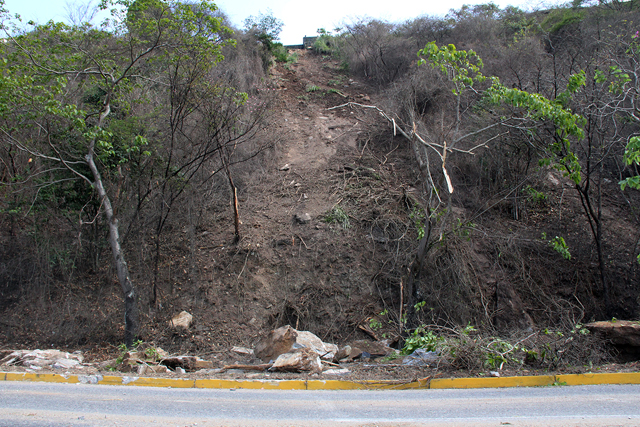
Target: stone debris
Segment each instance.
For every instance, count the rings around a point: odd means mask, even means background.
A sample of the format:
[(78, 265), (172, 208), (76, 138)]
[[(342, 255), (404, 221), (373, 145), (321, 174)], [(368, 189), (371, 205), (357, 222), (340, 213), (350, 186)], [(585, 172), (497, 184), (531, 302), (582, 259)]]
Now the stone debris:
[(348, 375), (351, 373), (349, 369), (343, 368), (330, 368), (332, 369), (328, 369), (323, 372), (323, 375), (328, 375), (343, 376)]
[(332, 360), (338, 351), (338, 346), (334, 344), (324, 342), (318, 337), (314, 334), (308, 331), (297, 331), (296, 343), (310, 349), (314, 351), (323, 359), (328, 360)]
[(171, 372), (169, 368), (165, 366), (161, 365), (143, 364), (142, 364), (138, 366), (137, 370), (137, 374), (139, 375), (143, 375), (153, 373), (167, 373)]
[(402, 364), (408, 366), (421, 366), (425, 367), (430, 365), (438, 361), (440, 357), (437, 352), (424, 350), (426, 349), (419, 348), (409, 355), (404, 358)]
[(189, 313), (185, 311), (182, 311), (171, 319), (170, 324), (176, 328), (180, 327), (185, 329), (189, 329), (193, 321), (193, 316)]
[(396, 351), (381, 342), (377, 341), (357, 340), (341, 348), (336, 354), (334, 358), (334, 364), (342, 360), (352, 361), (359, 358), (366, 359), (373, 357), (379, 357), (388, 356)]
[(236, 353), (249, 356), (254, 354), (254, 351), (251, 349), (246, 348), (246, 347), (235, 346), (230, 350)]
[(300, 348), (293, 352), (281, 354), (275, 361), (270, 369), (274, 371), (297, 372), (309, 372), (318, 373), (322, 372), (322, 365), (319, 355), (313, 350), (306, 348)]
[(623, 320), (617, 320), (613, 321), (602, 321), (590, 323), (585, 325), (586, 328), (593, 333), (600, 334), (606, 339), (615, 345), (635, 347), (640, 347), (640, 322), (635, 322)]
[(312, 219), (309, 213), (304, 213), (300, 214), (296, 214), (294, 217), (295, 221), (300, 224), (308, 224)]
[(296, 341), (297, 333), (289, 324), (272, 331), (260, 340), (254, 349), (255, 356), (265, 362), (270, 362), (271, 360), (275, 360), (282, 354), (287, 353), (291, 350), (293, 345)]
[(70, 353), (58, 350), (21, 350), (15, 351), (6, 356), (0, 361), (0, 365), (16, 365), (23, 366), (30, 369), (36, 370), (40, 370), (44, 368), (59, 369), (77, 369), (81, 367), (84, 359), (80, 352)]

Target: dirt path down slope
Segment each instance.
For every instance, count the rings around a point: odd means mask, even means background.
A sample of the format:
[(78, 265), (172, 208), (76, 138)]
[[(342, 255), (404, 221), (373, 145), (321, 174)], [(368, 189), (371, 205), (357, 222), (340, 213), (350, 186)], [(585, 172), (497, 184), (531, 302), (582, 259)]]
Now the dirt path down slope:
[[(251, 345), (259, 334), (275, 325), (290, 324), (298, 329), (307, 329), (326, 339), (342, 339), (358, 330), (356, 326), (374, 310), (377, 291), (371, 283), (379, 264), (377, 259), (384, 251), (377, 251), (369, 230), (360, 227), (364, 216), (358, 210), (362, 204), (344, 192), (349, 188), (372, 193), (367, 188), (374, 186), (379, 190), (400, 192), (395, 182), (381, 180), (379, 174), (386, 174), (394, 165), (381, 166), (362, 150), (373, 120), (361, 111), (344, 108), (329, 109), (350, 101), (373, 103), (375, 97), (371, 89), (340, 71), (337, 61), (305, 51), (297, 51), (299, 62), (286, 67), (279, 63), (272, 72), (278, 95), (275, 117), (278, 141), (273, 159), (263, 165), (263, 173), (255, 174), (243, 187), (240, 193), (242, 240), (237, 246), (229, 245), (231, 229), (227, 211), (218, 217), (218, 224), (209, 224), (199, 240), (199, 264), (204, 266), (206, 280), (201, 285), (202, 299), (193, 302), (207, 331), (200, 335), (210, 342)], [(368, 162), (370, 176), (345, 175), (357, 165)], [(337, 205), (345, 212), (345, 222), (334, 222), (328, 217)]]

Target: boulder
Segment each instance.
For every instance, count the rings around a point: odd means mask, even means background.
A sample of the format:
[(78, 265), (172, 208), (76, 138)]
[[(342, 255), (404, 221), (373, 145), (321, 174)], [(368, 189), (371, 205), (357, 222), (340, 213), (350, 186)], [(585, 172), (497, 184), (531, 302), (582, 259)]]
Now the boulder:
[(173, 317), (170, 322), (171, 326), (176, 328), (180, 327), (186, 329), (190, 327), (193, 321), (193, 317), (189, 312), (183, 311)]
[(318, 337), (314, 334), (308, 331), (297, 331), (296, 343), (310, 349), (314, 351), (322, 358), (328, 360), (332, 360), (338, 351), (338, 346), (334, 344), (324, 342)]
[(265, 362), (269, 362), (276, 359), (282, 354), (289, 352), (296, 341), (297, 333), (289, 324), (272, 331), (265, 337), (259, 341), (254, 350), (254, 355)]
[(322, 365), (319, 355), (313, 350), (306, 348), (300, 348), (293, 352), (281, 354), (275, 361), (270, 370), (292, 372), (307, 372), (320, 373), (322, 370)]
[(617, 320), (615, 321), (602, 321), (586, 324), (585, 327), (592, 333), (601, 335), (615, 345), (629, 346), (634, 347), (640, 347), (640, 322), (636, 322), (621, 320)]

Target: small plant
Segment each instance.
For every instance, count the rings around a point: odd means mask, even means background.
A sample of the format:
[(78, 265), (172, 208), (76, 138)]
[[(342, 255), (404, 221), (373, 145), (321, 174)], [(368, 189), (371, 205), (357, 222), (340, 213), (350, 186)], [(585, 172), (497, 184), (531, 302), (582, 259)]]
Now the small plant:
[(329, 80), (328, 83), (329, 86), (339, 86), (343, 85), (345, 81), (345, 77), (341, 76), (337, 77), (339, 78)]
[(455, 233), (460, 237), (467, 238), (465, 239), (470, 240), (473, 230), (476, 226), (476, 224), (470, 221), (464, 221), (457, 217), (457, 223), (454, 229)]
[(321, 88), (318, 86), (314, 84), (310, 84), (306, 86), (306, 92), (314, 92), (321, 91)]
[(371, 318), (369, 321), (369, 325), (372, 330), (375, 331), (376, 331), (382, 328), (383, 325), (381, 321), (376, 318)]
[(406, 340), (401, 354), (410, 354), (419, 349), (424, 349), (428, 351), (437, 351), (439, 345), (444, 340), (431, 331), (425, 330), (423, 326), (422, 326), (415, 329)]
[(343, 229), (347, 229), (351, 227), (350, 221), (348, 215), (340, 205), (335, 205), (329, 212), (324, 215), (324, 221), (328, 223), (336, 223), (341, 225)]
[(418, 206), (414, 206), (413, 209), (409, 215), (410, 219), (412, 219), (416, 228), (418, 231), (418, 240), (421, 240), (424, 236), (425, 231), (424, 226), (424, 221), (426, 217), (426, 213), (425, 213), (424, 209)]
[[(571, 255), (567, 245), (563, 237), (555, 236), (549, 242), (549, 246), (557, 252), (563, 256), (563, 258), (570, 260), (571, 259)], [(548, 239), (546, 233), (542, 233), (542, 240)]]
[(528, 185), (521, 191), (528, 196), (526, 199), (536, 205), (544, 205), (548, 198), (548, 196), (529, 185)]

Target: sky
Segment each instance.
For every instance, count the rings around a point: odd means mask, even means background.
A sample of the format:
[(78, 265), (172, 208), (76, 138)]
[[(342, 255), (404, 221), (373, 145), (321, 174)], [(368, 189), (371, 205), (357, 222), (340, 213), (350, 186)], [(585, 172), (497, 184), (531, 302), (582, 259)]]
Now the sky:
[[(284, 22), (284, 27), (279, 39), (284, 45), (301, 44), (303, 36), (315, 36), (319, 27), (330, 31), (344, 23), (352, 22), (357, 18), (367, 17), (392, 22), (399, 22), (425, 15), (442, 17), (451, 9), (458, 9), (464, 4), (480, 4), (487, 3), (491, 0), (336, 0), (321, 0), (316, 2), (295, 0), (214, 0), (218, 7), (227, 14), (235, 26), (242, 29), (245, 18), (271, 12), (277, 18)], [(25, 21), (32, 20), (39, 23), (43, 23), (51, 19), (65, 22), (67, 5), (86, 4), (85, 0), (5, 0), (5, 8), (13, 14), (18, 12)], [(519, 7), (524, 10), (537, 9), (567, 3), (560, 0), (494, 0), (494, 3), (503, 8), (510, 5)], [(99, 0), (93, 0), (96, 5)]]

